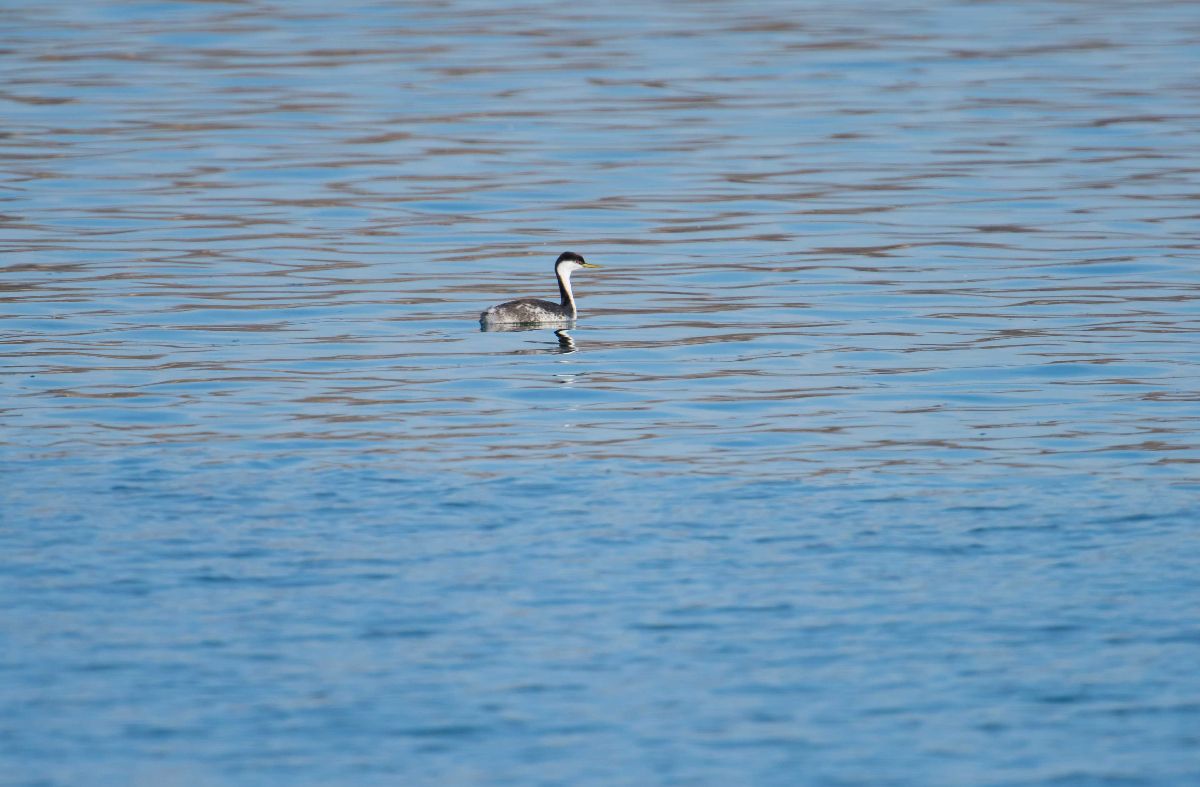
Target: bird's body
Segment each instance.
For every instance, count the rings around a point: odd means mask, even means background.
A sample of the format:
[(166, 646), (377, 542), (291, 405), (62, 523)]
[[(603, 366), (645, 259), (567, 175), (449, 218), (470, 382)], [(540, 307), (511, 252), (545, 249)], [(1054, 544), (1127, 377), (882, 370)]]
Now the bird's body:
[(561, 304), (541, 299), (525, 298), (511, 301), (491, 307), (482, 313), (480, 318), (482, 322), (506, 323), (533, 323), (567, 321), (575, 318), (576, 313), (564, 308)]
[(479, 315), (482, 326), (570, 322), (578, 316), (570, 280), (573, 271), (582, 268), (596, 268), (601, 267), (586, 262), (583, 257), (572, 252), (563, 252), (556, 261), (554, 268), (561, 296), (561, 303), (532, 298), (524, 298), (503, 303), (489, 308)]

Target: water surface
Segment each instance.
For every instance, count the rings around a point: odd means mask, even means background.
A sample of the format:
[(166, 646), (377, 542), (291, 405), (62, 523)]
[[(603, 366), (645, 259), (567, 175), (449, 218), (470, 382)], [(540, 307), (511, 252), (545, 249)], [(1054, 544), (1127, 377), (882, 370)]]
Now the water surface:
[[(577, 10), (553, 3), (104, 2), (0, 6), (0, 365), (0, 698), (0, 771), (12, 785), (394, 784), (1177, 785), (1200, 780), (1199, 442), (1200, 408), (1200, 9), (1188, 2), (613, 3)], [(553, 297), (552, 260), (568, 248), (605, 267), (574, 277), (582, 315), (566, 343), (550, 330), (480, 333), (477, 313), (513, 296)]]

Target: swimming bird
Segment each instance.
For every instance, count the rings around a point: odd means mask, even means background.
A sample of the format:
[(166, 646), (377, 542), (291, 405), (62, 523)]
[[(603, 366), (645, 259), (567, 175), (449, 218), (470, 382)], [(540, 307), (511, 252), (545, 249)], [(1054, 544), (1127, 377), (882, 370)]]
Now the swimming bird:
[(546, 300), (527, 298), (510, 301), (486, 309), (480, 316), (480, 321), (483, 326), (513, 324), (546, 323), (559, 323), (576, 319), (577, 311), (571, 284), (571, 274), (576, 270), (582, 268), (598, 268), (602, 266), (586, 262), (581, 255), (569, 251), (561, 254), (556, 260), (554, 269), (560, 291), (561, 303), (557, 304)]

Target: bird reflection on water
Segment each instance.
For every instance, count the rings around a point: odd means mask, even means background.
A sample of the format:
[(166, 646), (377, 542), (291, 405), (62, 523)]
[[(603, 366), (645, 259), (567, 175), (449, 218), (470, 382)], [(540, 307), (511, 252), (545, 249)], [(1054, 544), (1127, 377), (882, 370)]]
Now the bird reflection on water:
[[(515, 354), (564, 354), (576, 352), (578, 348), (575, 340), (570, 334), (568, 328), (559, 328), (552, 330), (558, 342), (552, 346), (545, 346), (534, 349), (523, 349), (514, 351)], [(540, 324), (500, 325), (483, 326), (480, 331), (489, 332), (509, 332), (543, 330), (552, 327), (555, 323)]]
[(573, 338), (566, 329), (557, 329), (554, 332), (558, 340), (558, 347), (556, 352), (563, 353), (569, 353), (574, 352), (578, 349)]

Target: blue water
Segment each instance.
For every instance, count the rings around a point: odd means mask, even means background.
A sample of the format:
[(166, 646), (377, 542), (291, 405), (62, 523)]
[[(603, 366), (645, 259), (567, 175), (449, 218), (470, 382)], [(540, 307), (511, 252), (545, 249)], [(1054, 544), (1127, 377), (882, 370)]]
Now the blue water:
[[(408, 4), (97, 2), (0, 7), (0, 705), (0, 783), (16, 785), (498, 784), (509, 785), (1182, 785), (1200, 782), (1200, 308), (1200, 80), (1200, 8), (1190, 3), (610, 3), (599, 9), (492, 1)], [(565, 338), (549, 331), (479, 332), (478, 312), (509, 297), (554, 295), (551, 262), (568, 248), (605, 267), (575, 275), (581, 318)]]

